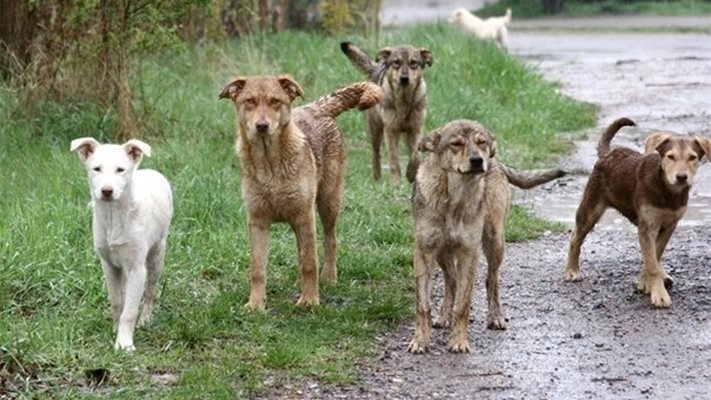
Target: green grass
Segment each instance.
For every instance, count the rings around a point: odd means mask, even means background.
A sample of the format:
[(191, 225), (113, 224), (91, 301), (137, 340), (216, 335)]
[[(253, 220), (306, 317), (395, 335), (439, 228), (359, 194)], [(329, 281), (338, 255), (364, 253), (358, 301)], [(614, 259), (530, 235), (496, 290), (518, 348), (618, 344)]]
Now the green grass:
[[(576, 17), (612, 14), (666, 15), (670, 16), (681, 15), (711, 15), (711, 3), (707, 0), (644, 0), (622, 1), (616, 0), (584, 1), (564, 0), (561, 13), (557, 16)], [(476, 14), (485, 17), (502, 15), (507, 7), (512, 7), (514, 18), (533, 18), (546, 16), (541, 1), (525, 0), (501, 0), (497, 2), (491, 3), (476, 11)]]
[[(305, 87), (307, 100), (361, 78), (339, 51), (340, 38), (288, 32), (275, 36), (260, 36), (221, 46), (177, 50), (151, 57), (142, 66), (143, 121), (150, 129), (146, 139), (153, 147), (154, 156), (142, 165), (162, 171), (172, 183), (175, 196), (175, 212), (154, 323), (136, 332), (137, 353), (129, 355), (114, 352), (112, 328), (101, 269), (92, 248), (87, 186), (81, 162), (67, 150), (71, 139), (86, 135), (109, 141), (116, 130), (116, 117), (90, 104), (44, 105), (40, 114), (24, 115), (18, 111), (20, 92), (0, 87), (0, 361), (0, 379), (13, 383), (0, 388), (0, 398), (7, 389), (22, 397), (88, 398), (98, 396), (116, 398), (245, 398), (260, 390), (266, 377), (311, 377), (327, 383), (351, 381), (350, 369), (355, 359), (367, 355), (375, 335), (411, 318), (413, 300), (411, 268), (412, 232), (408, 185), (397, 188), (371, 179), (370, 154), (360, 113), (350, 112), (339, 118), (349, 149), (346, 197), (339, 228), (339, 282), (337, 286), (321, 285), (321, 306), (312, 310), (296, 309), (297, 283), (295, 240), (286, 225), (273, 226), (268, 271), (268, 310), (264, 315), (246, 313), (242, 306), (248, 298), (247, 271), (249, 259), (244, 207), (239, 195), (239, 167), (233, 152), (234, 112), (230, 103), (216, 100), (223, 84), (234, 74), (289, 72)], [(412, 43), (432, 49), (436, 61), (427, 74), (430, 97), (427, 131), (455, 118), (478, 119), (498, 133), (500, 159), (512, 166), (530, 167), (553, 163), (551, 158), (569, 148), (556, 139), (556, 133), (592, 125), (595, 110), (558, 95), (555, 86), (544, 82), (530, 69), (486, 43), (471, 40), (444, 25), (425, 25), (382, 34), (379, 44)], [(519, 209), (512, 213), (509, 239), (524, 240), (552, 227)], [(350, 37), (371, 54), (380, 46), (371, 39)], [(108, 381), (100, 386), (90, 384), (97, 370), (109, 371)], [(168, 383), (157, 379), (168, 375)]]

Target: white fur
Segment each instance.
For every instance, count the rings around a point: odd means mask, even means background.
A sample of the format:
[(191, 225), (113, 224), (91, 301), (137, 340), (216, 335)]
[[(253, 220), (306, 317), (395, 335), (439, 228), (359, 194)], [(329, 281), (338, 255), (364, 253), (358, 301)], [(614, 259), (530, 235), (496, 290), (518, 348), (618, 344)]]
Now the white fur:
[(92, 138), (80, 138), (72, 141), (70, 151), (77, 151), (87, 170), (92, 201), (94, 246), (100, 258), (106, 279), (114, 324), (118, 331), (114, 348), (129, 351), (134, 351), (133, 334), (136, 323), (140, 326), (150, 322), (157, 284), (163, 265), (168, 232), (173, 210), (171, 188), (166, 178), (155, 170), (137, 170), (143, 155), (150, 156), (150, 146), (138, 140), (131, 140), (122, 145), (101, 144)]
[(464, 8), (458, 8), (452, 12), (451, 16), (448, 20), (450, 23), (457, 26), (466, 32), (474, 36), (482, 39), (493, 40), (503, 51), (508, 51), (508, 33), (507, 26), (511, 20), (511, 9), (508, 8), (505, 15), (500, 17), (491, 17), (484, 20), (471, 13)]

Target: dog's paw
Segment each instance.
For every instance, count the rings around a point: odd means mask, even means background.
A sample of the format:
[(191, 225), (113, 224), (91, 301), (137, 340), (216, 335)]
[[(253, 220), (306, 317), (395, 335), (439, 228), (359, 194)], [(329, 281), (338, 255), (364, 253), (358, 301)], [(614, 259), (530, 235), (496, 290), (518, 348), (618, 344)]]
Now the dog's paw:
[(673, 287), (674, 281), (673, 279), (668, 273), (664, 272), (663, 280), (664, 284), (664, 286), (666, 289), (670, 289)]
[(124, 351), (128, 353), (134, 352), (135, 351), (135, 347), (133, 343), (132, 339), (127, 339), (118, 337), (116, 340), (114, 348), (119, 351)]
[(337, 284), (337, 276), (336, 269), (332, 267), (330, 268), (324, 268), (320, 279), (328, 284), (333, 285)]
[(145, 309), (141, 311), (141, 314), (137, 322), (137, 327), (144, 327), (148, 325), (152, 320), (152, 310), (150, 309)]
[(408, 352), (415, 354), (421, 354), (425, 353), (428, 349), (428, 344), (425, 342), (416, 338), (411, 341), (408, 346)]
[(652, 304), (656, 307), (661, 308), (667, 308), (671, 306), (671, 300), (670, 296), (665, 288), (661, 287), (662, 288), (656, 288), (656, 290), (651, 290), (650, 296)]
[(254, 312), (264, 312), (266, 307), (265, 306), (265, 302), (263, 301), (254, 301), (250, 299), (244, 306), (247, 311)]
[(488, 318), (487, 327), (488, 329), (493, 330), (506, 330), (507, 328), (506, 322), (502, 315), (494, 316), (490, 315)]
[(468, 340), (464, 339), (458, 339), (454, 338), (452, 339), (451, 339), (448, 345), (448, 349), (450, 352), (457, 353), (466, 353), (470, 352), (470, 348), (469, 345)]
[(296, 302), (296, 306), (301, 307), (303, 307), (318, 306), (320, 302), (319, 299), (318, 295), (312, 295), (308, 296), (304, 294), (301, 294)]
[(575, 269), (567, 268), (565, 272), (565, 280), (569, 282), (574, 282), (582, 280), (582, 275), (579, 269)]

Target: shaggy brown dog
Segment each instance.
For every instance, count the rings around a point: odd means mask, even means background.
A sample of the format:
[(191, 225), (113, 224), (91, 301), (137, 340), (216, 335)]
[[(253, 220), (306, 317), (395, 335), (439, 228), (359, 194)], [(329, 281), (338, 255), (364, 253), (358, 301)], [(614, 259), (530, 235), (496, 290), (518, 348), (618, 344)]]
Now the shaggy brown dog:
[(382, 90), (375, 84), (368, 82), (357, 83), (322, 97), (311, 103), (291, 110), (291, 104), (295, 98), (303, 94), (302, 88), (289, 75), (237, 77), (225, 87), (219, 97), (232, 99), (236, 109), (238, 124), (235, 150), (240, 160), (242, 195), (247, 209), (251, 250), (250, 281), (251, 289), (247, 309), (264, 310), (266, 299), (266, 265), (269, 228), (272, 222), (287, 222), (295, 233), (298, 247), (301, 294), (296, 304), (302, 306), (319, 304), (315, 217), (315, 208), (319, 212), (324, 230), (325, 261), (323, 268), (324, 279), (335, 283), (337, 278), (336, 261), (336, 224), (342, 200), (346, 157), (344, 139), (334, 119), (342, 112), (354, 107), (365, 109), (372, 107), (382, 99)]
[(620, 127), (636, 125), (630, 119), (622, 118), (613, 122), (600, 137), (597, 150), (599, 158), (590, 176), (576, 214), (576, 226), (571, 238), (565, 277), (569, 281), (581, 280), (579, 265), (580, 249), (585, 238), (608, 207), (613, 207), (637, 227), (643, 262), (638, 288), (646, 294), (650, 294), (652, 304), (657, 307), (669, 307), (672, 301), (665, 287), (673, 282), (660, 263), (661, 257), (668, 242), (679, 221), (685, 214), (690, 188), (702, 157), (708, 157), (711, 146), (708, 139), (696, 137), (683, 136), (662, 132), (652, 134), (645, 140), (645, 155), (626, 147), (610, 149), (610, 142)]
[(414, 264), (416, 283), (416, 321), (415, 334), (407, 349), (412, 353), (423, 353), (427, 348), (431, 339), (430, 277), (437, 264), (443, 269), (445, 292), (440, 316), (433, 326), (442, 327), (453, 325), (448, 347), (453, 352), (469, 352), (468, 332), (469, 316), (473, 284), (476, 280), (479, 250), (482, 246), (488, 263), (487, 287), (488, 329), (505, 329), (506, 325), (501, 312), (498, 289), (499, 269), (504, 257), (504, 231), (511, 200), (509, 182), (522, 188), (530, 188), (561, 176), (563, 172), (557, 169), (526, 171), (515, 171), (496, 161), (494, 157), (496, 145), (494, 135), (479, 123), (467, 120), (458, 120), (441, 127), (420, 142), (419, 149), (431, 154), (419, 167), (413, 191), (412, 203), (415, 222), (415, 241)]
[(381, 178), (380, 149), (384, 135), (386, 137), (390, 159), (389, 168), (393, 185), (399, 185), (400, 181), (399, 142), (401, 134), (404, 134), (409, 156), (406, 175), (409, 182), (413, 182), (419, 162), (416, 144), (420, 137), (426, 113), (427, 101), (427, 92), (423, 69), (432, 65), (433, 57), (428, 49), (409, 46), (386, 47), (380, 50), (374, 61), (361, 50), (349, 42), (343, 42), (340, 47), (354, 66), (382, 87), (385, 95), (384, 100), (376, 107), (371, 108), (367, 113), (368, 131), (373, 150), (372, 157), (373, 175), (376, 180)]

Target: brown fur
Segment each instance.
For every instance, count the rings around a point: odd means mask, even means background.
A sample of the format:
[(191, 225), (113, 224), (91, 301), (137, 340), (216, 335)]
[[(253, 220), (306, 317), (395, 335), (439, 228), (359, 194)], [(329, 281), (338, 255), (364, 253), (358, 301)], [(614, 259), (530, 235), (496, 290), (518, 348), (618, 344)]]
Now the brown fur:
[(708, 139), (661, 132), (650, 135), (645, 142), (645, 155), (626, 147), (610, 149), (610, 142), (618, 130), (624, 126), (634, 126), (634, 122), (626, 118), (617, 119), (601, 136), (598, 145), (598, 159), (590, 176), (576, 214), (576, 226), (571, 238), (565, 277), (569, 281), (581, 280), (579, 265), (580, 249), (585, 238), (608, 207), (613, 207), (637, 226), (643, 262), (638, 288), (646, 294), (650, 294), (652, 304), (657, 307), (669, 307), (672, 301), (664, 285), (671, 285), (672, 280), (662, 267), (660, 261), (665, 248), (678, 222), (685, 214), (690, 188), (702, 157), (708, 157), (711, 146)]
[(419, 162), (419, 158), (415, 145), (420, 137), (426, 113), (427, 101), (427, 92), (423, 69), (432, 65), (433, 59), (431, 52), (425, 48), (415, 48), (407, 45), (382, 48), (374, 61), (350, 42), (343, 42), (340, 47), (355, 67), (368, 76), (383, 88), (385, 96), (383, 101), (378, 106), (367, 111), (367, 127), (373, 150), (372, 157), (373, 175), (376, 180), (381, 178), (380, 150), (383, 138), (386, 137), (390, 161), (391, 182), (395, 185), (399, 185), (400, 181), (399, 143), (400, 135), (404, 136), (409, 155), (409, 160), (406, 171), (407, 180), (413, 183)]
[(318, 210), (324, 230), (325, 259), (323, 269), (324, 280), (335, 283), (337, 278), (336, 259), (336, 224), (342, 200), (346, 157), (344, 140), (334, 118), (347, 109), (355, 107), (367, 110), (382, 99), (382, 90), (371, 82), (357, 83), (322, 97), (314, 102), (291, 110), (292, 101), (303, 94), (301, 87), (289, 75), (269, 76), (237, 77), (225, 87), (219, 97), (232, 99), (236, 109), (238, 124), (235, 150), (240, 160), (242, 195), (247, 209), (251, 249), (250, 282), (250, 296), (246, 307), (253, 310), (264, 310), (266, 301), (266, 265), (269, 228), (272, 222), (287, 222), (296, 234), (298, 248), (301, 294), (296, 304), (302, 306), (319, 304), (315, 211)]
[[(431, 327), (453, 327), (448, 346), (452, 352), (469, 352), (468, 331), (470, 306), (473, 286), (476, 279), (479, 249), (483, 248), (488, 264), (487, 280), (488, 329), (506, 329), (499, 300), (499, 271), (504, 255), (504, 231), (511, 200), (510, 183), (529, 188), (562, 176), (563, 172), (557, 169), (530, 171), (518, 171), (507, 167), (494, 159), (496, 144), (494, 135), (478, 122), (458, 119), (447, 124), (420, 141), (419, 149), (430, 153), (418, 170), (413, 191), (412, 203), (415, 222), (415, 237), (414, 264), (416, 284), (416, 321), (415, 334), (407, 349), (412, 353), (423, 353), (427, 348), (431, 338)], [(432, 325), (430, 305), (430, 277), (436, 265), (442, 267), (445, 284), (445, 294), (439, 319)]]

